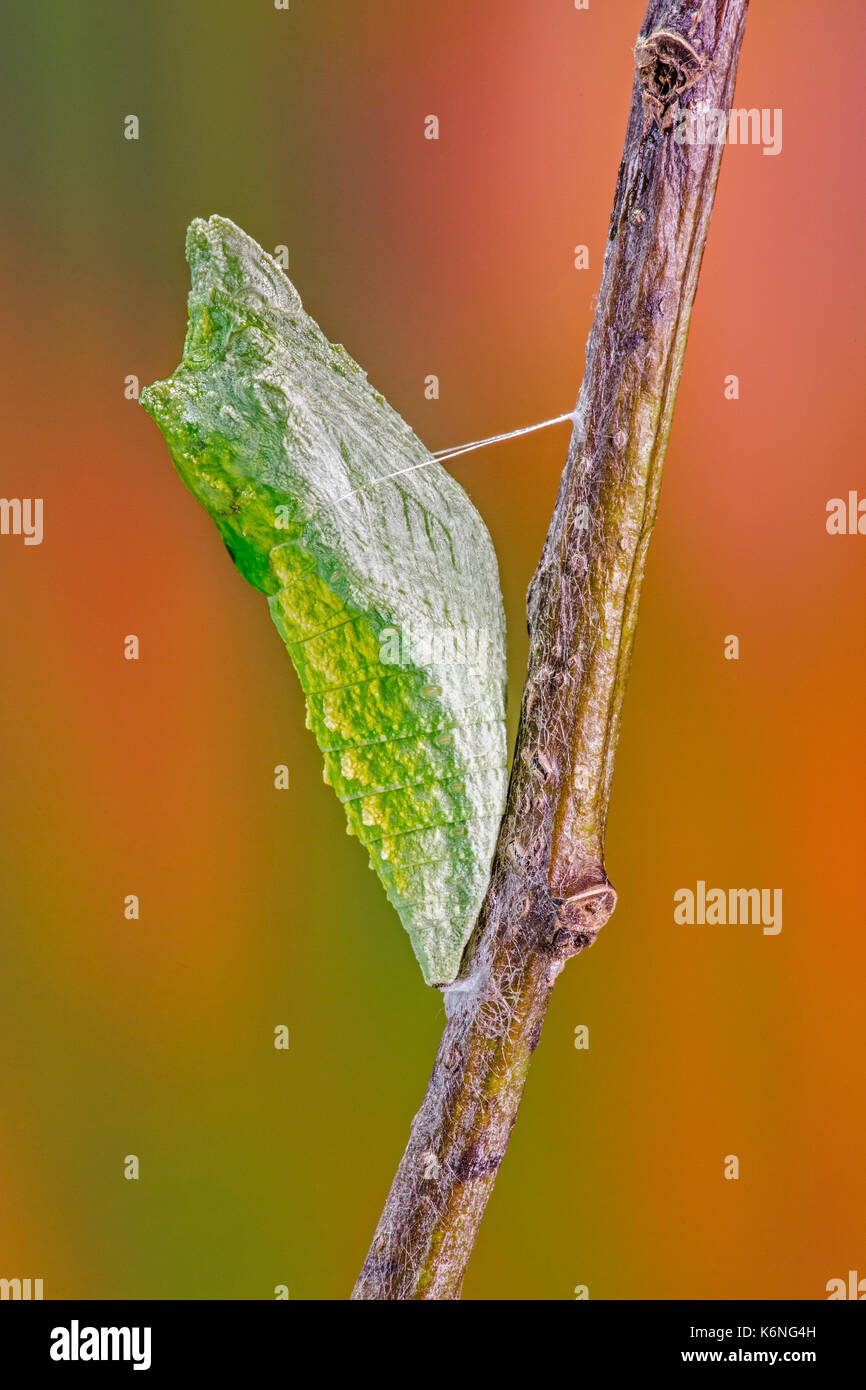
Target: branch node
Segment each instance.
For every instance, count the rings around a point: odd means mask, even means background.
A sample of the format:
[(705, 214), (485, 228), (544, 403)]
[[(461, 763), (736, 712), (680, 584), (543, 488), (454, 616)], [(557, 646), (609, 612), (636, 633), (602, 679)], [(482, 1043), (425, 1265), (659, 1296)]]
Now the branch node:
[(672, 30), (660, 29), (646, 38), (639, 38), (635, 48), (635, 59), (641, 91), (645, 121), (644, 134), (655, 118), (663, 131), (672, 126), (679, 107), (679, 97), (702, 77), (707, 67), (707, 61), (684, 36)]

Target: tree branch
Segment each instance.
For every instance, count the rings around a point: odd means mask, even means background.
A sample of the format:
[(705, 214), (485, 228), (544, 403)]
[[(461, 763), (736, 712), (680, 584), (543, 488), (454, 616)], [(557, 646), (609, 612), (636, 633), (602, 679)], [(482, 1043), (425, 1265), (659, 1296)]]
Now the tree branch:
[(633, 644), (640, 593), (690, 319), (721, 161), (721, 145), (680, 143), (677, 112), (700, 101), (728, 113), (749, 0), (651, 0), (638, 40), (632, 103), (577, 418), (545, 547), (527, 596), (530, 651), (509, 794), (487, 893), (458, 981), (445, 991), (447, 1022), (427, 1091), (353, 1295), (355, 1299), (457, 1299), (486, 1202), (507, 1146), (555, 980), (567, 959), (592, 944), (617, 902), (604, 867), (604, 833), (622, 703)]

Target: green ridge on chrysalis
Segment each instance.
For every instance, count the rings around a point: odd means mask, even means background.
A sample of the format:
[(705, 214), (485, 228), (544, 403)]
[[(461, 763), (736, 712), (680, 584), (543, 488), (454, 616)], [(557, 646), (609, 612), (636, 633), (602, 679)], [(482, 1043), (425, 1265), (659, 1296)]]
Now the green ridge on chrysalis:
[(453, 981), (484, 894), (506, 792), (504, 616), (495, 553), (486, 527), (464, 491), (374, 389), (343, 347), (329, 343), (276, 262), (229, 220), (217, 216), (191, 222), (186, 239), (192, 282), (183, 359), (171, 377), (142, 391), (141, 404), (160, 426), (179, 475), (216, 523), (234, 563), (250, 584), (264, 593), (306, 693), (307, 719), (325, 759), (325, 777), (343, 803), (351, 830), (362, 843), (406, 929), (428, 984)]

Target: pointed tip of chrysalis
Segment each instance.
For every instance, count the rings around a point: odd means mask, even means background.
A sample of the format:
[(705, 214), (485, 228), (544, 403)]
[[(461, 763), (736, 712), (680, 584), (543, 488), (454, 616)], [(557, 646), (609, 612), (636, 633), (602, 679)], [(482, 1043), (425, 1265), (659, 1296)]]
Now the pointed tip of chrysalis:
[(239, 309), (261, 314), (270, 312), (297, 313), (303, 308), (299, 294), (278, 263), (251, 237), (228, 218), (215, 214), (206, 219), (196, 218), (189, 224), (186, 235), (186, 256), (191, 273), (190, 313), (212, 301), (215, 296)]

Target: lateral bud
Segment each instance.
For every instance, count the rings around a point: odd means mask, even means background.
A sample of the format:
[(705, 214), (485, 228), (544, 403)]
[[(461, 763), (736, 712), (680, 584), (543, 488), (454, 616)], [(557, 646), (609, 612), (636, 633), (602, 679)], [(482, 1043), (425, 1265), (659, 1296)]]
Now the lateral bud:
[(554, 898), (555, 916), (547, 946), (555, 956), (563, 959), (575, 954), (594, 942), (596, 936), (612, 915), (617, 904), (617, 894), (612, 885), (606, 879), (563, 898)]

